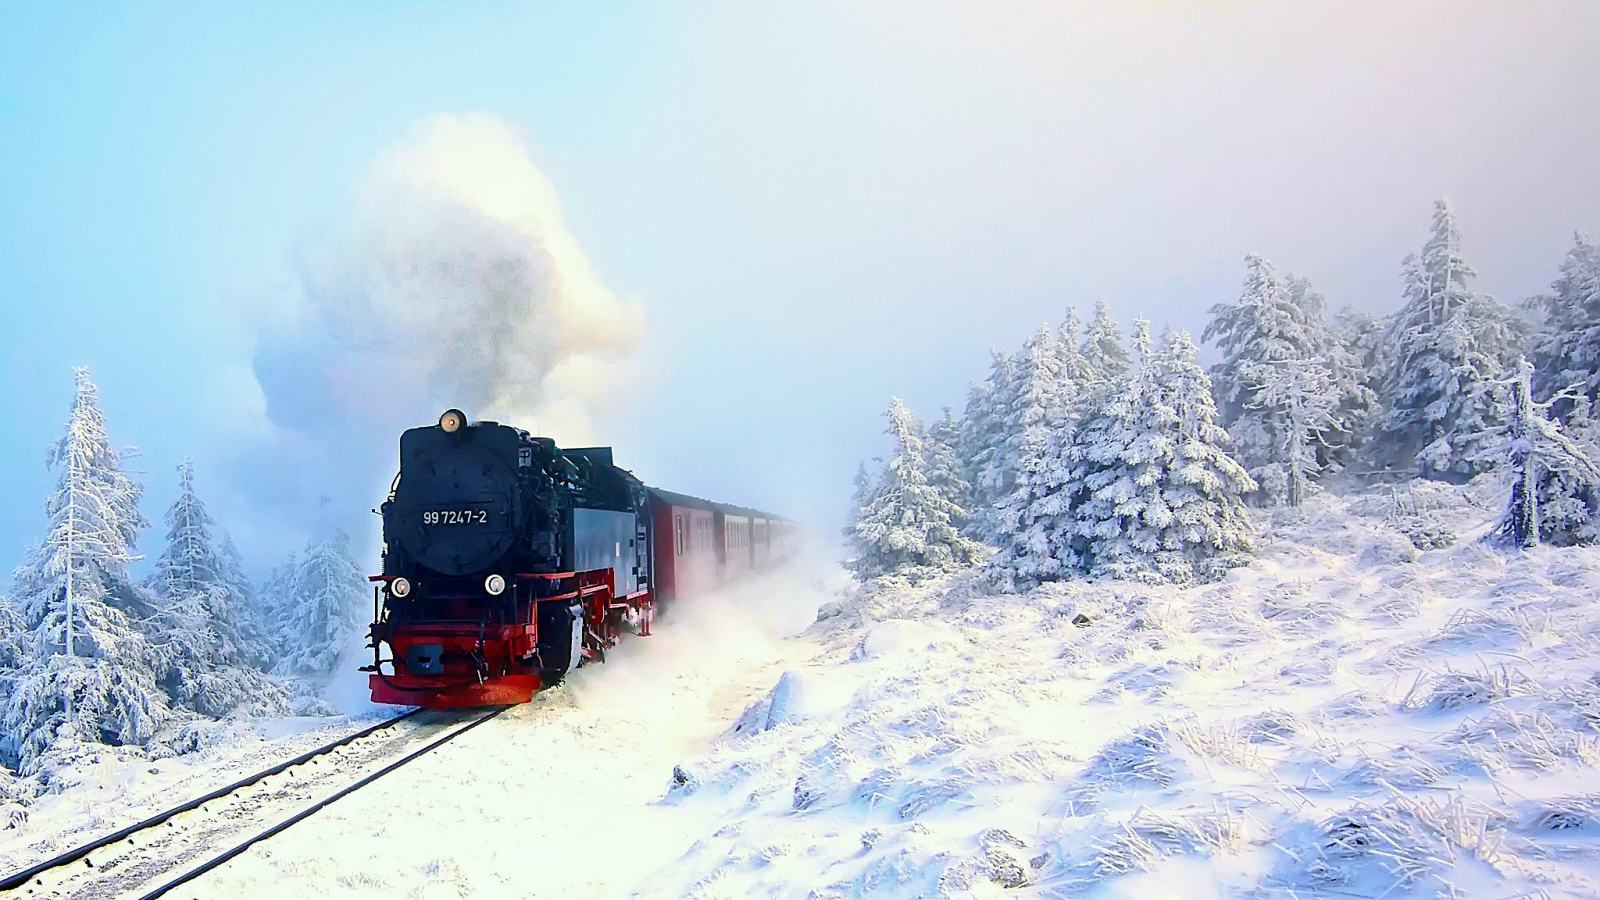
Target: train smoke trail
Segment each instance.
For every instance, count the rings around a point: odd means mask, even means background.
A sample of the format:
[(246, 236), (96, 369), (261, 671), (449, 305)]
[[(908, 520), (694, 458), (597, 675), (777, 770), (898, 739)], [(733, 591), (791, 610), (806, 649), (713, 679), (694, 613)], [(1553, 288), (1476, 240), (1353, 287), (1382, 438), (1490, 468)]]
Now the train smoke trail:
[(394, 470), (395, 439), (404, 428), (433, 421), (442, 409), (458, 405), (474, 417), (504, 420), (577, 446), (593, 440), (591, 414), (619, 397), (643, 323), (639, 304), (621, 302), (600, 280), (563, 221), (556, 193), (512, 130), (495, 116), (439, 115), (416, 124), (408, 138), (383, 153), (359, 192), (347, 232), (304, 258), (287, 304), (259, 336), (253, 367), (270, 425), (269, 446), (251, 455), (252, 480), (276, 507), (298, 509), (304, 527), (351, 526), (350, 510), (362, 512), (376, 503)]

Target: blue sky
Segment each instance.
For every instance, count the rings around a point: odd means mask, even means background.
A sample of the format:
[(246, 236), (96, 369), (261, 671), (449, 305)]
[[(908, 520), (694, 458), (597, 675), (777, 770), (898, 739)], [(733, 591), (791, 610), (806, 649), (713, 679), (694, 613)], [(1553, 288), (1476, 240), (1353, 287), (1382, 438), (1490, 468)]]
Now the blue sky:
[(192, 454), (217, 517), (240, 534), (257, 568), (300, 539), (312, 524), (255, 508), (226, 392), (256, 353), (250, 315), (293, 284), (298, 260), (337, 237), (375, 160), (427, 115), (486, 112), (512, 126), (559, 195), (567, 225), (610, 290), (641, 303), (647, 327), (635, 396), (598, 413), (595, 428), (649, 482), (836, 524), (858, 459), (880, 452), (881, 408), (897, 393), (926, 416), (960, 400), (994, 344), (1014, 347), (1034, 324), (1105, 297), (1126, 320), (1139, 313), (1199, 330), (1206, 307), (1237, 292), (1246, 252), (1310, 277), (1332, 300), (1383, 312), (1396, 301), (1399, 260), (1423, 241), (1433, 197), (1456, 202), (1482, 288), (1513, 302), (1547, 285), (1576, 228), (1600, 233), (1600, 178), (1591, 159), (1600, 131), (1600, 63), (1584, 42), (1600, 31), (1594, 3), (843, 3), (743, 4), (164, 4), (78, 9), (8, 5), (0, 14), (0, 405), (13, 433), (0, 452), (0, 561), (13, 560), (40, 530), (44, 447), (58, 434), (69, 404), (71, 365), (92, 366), (117, 442), (141, 447), (153, 519), (170, 496), (177, 460)]

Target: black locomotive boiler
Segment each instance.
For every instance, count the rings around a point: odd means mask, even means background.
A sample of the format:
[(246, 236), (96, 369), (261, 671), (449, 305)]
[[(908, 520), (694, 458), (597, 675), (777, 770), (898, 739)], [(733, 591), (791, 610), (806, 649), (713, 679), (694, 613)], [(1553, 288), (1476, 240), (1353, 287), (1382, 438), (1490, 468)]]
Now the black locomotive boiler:
[(648, 636), (658, 603), (702, 592), (785, 557), (793, 538), (792, 523), (770, 514), (650, 488), (613, 463), (611, 448), (560, 449), (553, 441), (495, 421), (469, 422), (461, 410), (451, 409), (432, 426), (409, 429), (400, 436), (400, 470), (383, 508), (383, 574), (377, 575), (369, 684), (374, 702), (449, 708), (523, 702), (586, 662), (601, 659), (626, 629)]

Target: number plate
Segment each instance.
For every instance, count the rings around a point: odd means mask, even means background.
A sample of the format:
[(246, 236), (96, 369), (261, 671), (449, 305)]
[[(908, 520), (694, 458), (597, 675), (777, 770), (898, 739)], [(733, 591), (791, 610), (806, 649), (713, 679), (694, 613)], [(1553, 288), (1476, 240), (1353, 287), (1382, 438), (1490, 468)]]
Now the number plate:
[(430, 526), (435, 525), (478, 525), (487, 523), (487, 511), (480, 509), (448, 509), (444, 510), (427, 510), (422, 513), (422, 524)]

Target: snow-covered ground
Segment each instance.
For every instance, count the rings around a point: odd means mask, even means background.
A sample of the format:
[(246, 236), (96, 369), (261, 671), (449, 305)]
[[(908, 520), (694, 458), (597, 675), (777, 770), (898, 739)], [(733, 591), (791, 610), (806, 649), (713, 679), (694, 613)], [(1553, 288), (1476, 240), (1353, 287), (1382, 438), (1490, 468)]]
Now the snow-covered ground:
[[(1581, 548), (1505, 553), (1478, 543), (1504, 498), (1492, 487), (1424, 486), (1318, 498), (1302, 510), (1262, 514), (1258, 560), (1220, 584), (1181, 589), (1122, 583), (1062, 583), (1021, 595), (990, 595), (970, 573), (929, 584), (862, 589), (770, 579), (674, 612), (651, 639), (626, 642), (611, 660), (343, 801), (189, 886), (192, 897), (997, 897), (1592, 897), (1600, 895), (1600, 550)], [(192, 770), (193, 783), (131, 771), (107, 783), (86, 782), (37, 807), (25, 831), (35, 834), (166, 789), (191, 796), (212, 773), (198, 754), (151, 767)], [(26, 832), (0, 847), (13, 855)]]
[[(791, 669), (717, 746), (683, 760), (662, 803), (715, 820), (689, 850), (641, 886), (644, 897), (1487, 897), (1594, 897), (1600, 894), (1600, 605), (1600, 550), (1564, 548), (1505, 555), (1475, 541), (1504, 501), (1493, 486), (1459, 489), (1427, 484), (1348, 499), (1323, 496), (1301, 511), (1263, 516), (1259, 558), (1221, 584), (1177, 590), (1122, 583), (1056, 583), (1022, 596), (989, 596), (968, 576), (920, 587), (856, 592), (807, 634), (824, 648), (807, 665)], [(1454, 530), (1460, 542), (1419, 554), (1404, 532), (1431, 546)]]
[[(805, 565), (663, 614), (653, 638), (625, 640), (604, 665), (580, 671), (562, 687), (510, 712), (355, 794), (184, 888), (184, 897), (408, 896), (527, 896), (557, 890), (567, 897), (620, 897), (685, 850), (707, 822), (706, 814), (659, 804), (677, 758), (704, 748), (789, 667), (802, 665), (815, 644), (784, 639), (812, 623), (818, 605), (839, 588), (844, 576), (835, 570), (823, 580), (797, 575), (820, 567)], [(352, 718), (239, 723), (203, 752), (150, 762), (137, 751), (105, 751), (98, 763), (73, 772), (79, 782), (39, 801), (25, 826), (7, 832), (0, 849), (8, 873), (375, 721), (371, 712)], [(204, 835), (218, 851), (306, 806), (305, 790), (267, 786), (250, 806), (249, 828), (216, 840), (211, 806), (177, 821), (176, 829), (197, 835), (178, 849), (189, 853)], [(383, 764), (368, 754), (351, 754), (320, 764), (316, 796), (325, 796)], [(126, 885), (127, 896), (139, 896), (174, 872), (147, 883)]]

